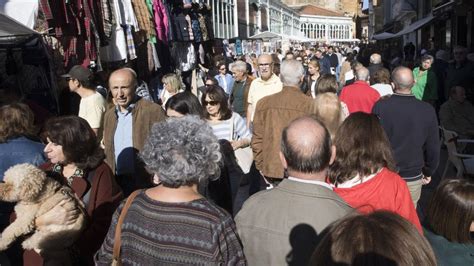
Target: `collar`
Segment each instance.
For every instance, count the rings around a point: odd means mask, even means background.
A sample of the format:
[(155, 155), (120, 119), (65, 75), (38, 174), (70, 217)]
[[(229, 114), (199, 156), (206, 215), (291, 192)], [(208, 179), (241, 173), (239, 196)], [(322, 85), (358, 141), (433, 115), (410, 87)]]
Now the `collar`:
[(333, 187), (329, 184), (325, 182), (314, 180), (301, 179), (296, 177), (289, 176), (288, 179), (293, 181), (302, 183), (311, 184), (319, 185), (327, 188), (331, 190), (333, 190)]
[[(84, 170), (80, 169), (81, 168), (76, 168), (76, 169), (72, 176), (66, 178), (66, 180), (69, 186), (71, 187), (72, 183), (76, 177), (83, 178), (84, 176)], [(62, 177), (63, 166), (58, 163), (57, 163), (53, 165), (53, 167), (52, 171), (61, 175)]]
[(284, 90), (288, 91), (289, 90), (301, 92), (301, 89), (297, 87), (293, 86), (283, 86), (283, 90), (281, 91), (286, 91)]
[(258, 81), (263, 83), (265, 84), (277, 82), (278, 79), (279, 81), (279, 77), (277, 76), (275, 75), (277, 74), (272, 73), (272, 75), (269, 79), (265, 81), (260, 78), (257, 79)]
[(376, 172), (376, 173), (366, 176), (362, 177), (358, 174), (354, 177), (340, 184), (337, 184), (337, 187), (340, 188), (351, 188), (358, 185), (366, 182), (372, 179), (373, 178), (382, 171), (383, 167)]
[(392, 95), (396, 96), (407, 97), (415, 97), (412, 93), (410, 94), (406, 94), (394, 92)]
[[(125, 115), (126, 114), (127, 114), (131, 113), (140, 98), (138, 95), (135, 95), (133, 100), (132, 101), (126, 109)], [(120, 108), (117, 104), (115, 107), (116, 114), (117, 113), (121, 112)]]
[(365, 81), (359, 80), (357, 80), (352, 84), (356, 85), (354, 84), (359, 84), (366, 85), (370, 87), (369, 83), (368, 83)]

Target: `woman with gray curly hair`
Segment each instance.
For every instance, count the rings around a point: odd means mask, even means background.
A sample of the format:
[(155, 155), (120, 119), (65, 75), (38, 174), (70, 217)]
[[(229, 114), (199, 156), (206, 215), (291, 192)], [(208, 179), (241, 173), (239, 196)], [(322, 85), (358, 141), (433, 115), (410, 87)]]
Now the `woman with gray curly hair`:
[[(129, 207), (121, 228), (121, 245), (120, 256), (123, 264), (152, 265), (192, 265), (245, 265), (246, 262), (241, 244), (236, 232), (235, 224), (230, 215), (215, 204), (210, 202), (198, 193), (197, 186), (202, 180), (219, 176), (221, 156), (218, 141), (205, 121), (193, 116), (187, 116), (180, 118), (172, 118), (154, 125), (141, 153), (141, 157), (147, 166), (148, 170), (154, 173), (154, 180), (156, 187), (140, 191)], [(96, 255), (96, 265), (111, 265), (113, 258), (113, 252), (115, 229), (120, 214), (124, 206), (123, 202), (114, 214), (107, 236), (100, 250)]]

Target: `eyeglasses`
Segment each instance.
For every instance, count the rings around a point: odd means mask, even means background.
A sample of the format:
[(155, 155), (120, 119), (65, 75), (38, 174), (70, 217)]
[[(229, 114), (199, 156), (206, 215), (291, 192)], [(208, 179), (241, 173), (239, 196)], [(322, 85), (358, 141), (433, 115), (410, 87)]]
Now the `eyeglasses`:
[(218, 69), (222, 71), (227, 69), (225, 67), (223, 68)]
[(205, 106), (209, 105), (214, 106), (220, 103), (217, 101), (203, 101), (203, 105)]
[(274, 64), (272, 63), (262, 63), (257, 65), (262, 68), (271, 66)]
[(213, 86), (213, 84), (205, 84), (206, 88), (207, 87)]

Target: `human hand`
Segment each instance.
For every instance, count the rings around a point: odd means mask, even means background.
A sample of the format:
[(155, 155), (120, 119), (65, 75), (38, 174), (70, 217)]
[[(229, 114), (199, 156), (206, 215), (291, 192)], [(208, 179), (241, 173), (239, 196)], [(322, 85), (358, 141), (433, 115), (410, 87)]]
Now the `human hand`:
[(430, 183), (431, 181), (431, 176), (423, 176), (422, 181), (422, 185), (426, 185)]
[(76, 208), (75, 203), (71, 200), (63, 200), (50, 210), (40, 216), (36, 218), (35, 223), (38, 228), (45, 227), (51, 225), (69, 225), (73, 224), (76, 220), (80, 213), (80, 210)]
[(233, 150), (235, 150), (241, 147), (242, 145), (242, 141), (238, 140), (234, 141), (230, 141), (231, 147), (232, 145)]

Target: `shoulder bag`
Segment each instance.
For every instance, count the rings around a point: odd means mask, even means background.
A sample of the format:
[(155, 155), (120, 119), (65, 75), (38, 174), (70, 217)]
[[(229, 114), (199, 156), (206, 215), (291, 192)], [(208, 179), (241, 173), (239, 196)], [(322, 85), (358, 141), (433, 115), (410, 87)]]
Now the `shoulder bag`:
[[(250, 146), (247, 146), (247, 147), (235, 149), (234, 152), (237, 162), (244, 174), (245, 174), (249, 173), (253, 162), (253, 154), (252, 150)], [(236, 114), (232, 114), (230, 129), (230, 140), (232, 141), (234, 140), (233, 135), (234, 137), (234, 115)]]
[(121, 228), (126, 215), (128, 210), (134, 199), (142, 190), (136, 190), (128, 197), (123, 209), (122, 210), (119, 217), (115, 230), (114, 242), (113, 251), (113, 260), (111, 265), (114, 266), (121, 266), (122, 262), (120, 257), (121, 239)]

